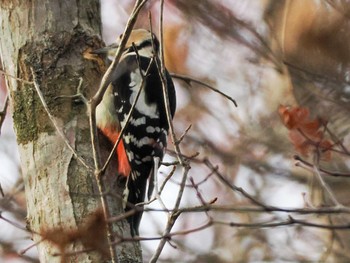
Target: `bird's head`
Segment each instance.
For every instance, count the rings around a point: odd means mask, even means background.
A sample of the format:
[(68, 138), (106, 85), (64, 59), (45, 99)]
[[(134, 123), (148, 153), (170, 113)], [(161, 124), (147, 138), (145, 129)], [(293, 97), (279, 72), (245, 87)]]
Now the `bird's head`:
[[(123, 51), (124, 54), (135, 52), (135, 48), (140, 56), (146, 56), (151, 57), (154, 52), (158, 52), (159, 47), (159, 43), (157, 39), (154, 34), (147, 30), (143, 29), (134, 29), (131, 33)], [(106, 54), (110, 57), (114, 57), (122, 37), (122, 35), (120, 35), (116, 42), (110, 45), (92, 52), (94, 54)]]

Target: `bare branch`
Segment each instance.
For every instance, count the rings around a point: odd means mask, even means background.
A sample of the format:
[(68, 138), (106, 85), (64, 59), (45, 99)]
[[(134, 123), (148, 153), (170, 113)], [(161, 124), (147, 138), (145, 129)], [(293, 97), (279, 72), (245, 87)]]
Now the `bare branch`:
[(2, 74), (7, 77), (14, 79), (25, 84), (29, 84), (31, 85), (34, 83), (30, 81), (29, 81), (19, 78), (16, 77), (9, 74), (2, 70), (0, 70), (0, 74)]
[(314, 158), (314, 162), (315, 162), (313, 166), (313, 170), (316, 177), (320, 183), (322, 187), (328, 194), (333, 203), (337, 206), (338, 206), (342, 207), (343, 205), (339, 203), (339, 202), (336, 198), (333, 192), (326, 182), (325, 181), (320, 173), (319, 169), (318, 168), (318, 157), (316, 153), (315, 152)]
[(7, 112), (7, 110), (9, 102), (9, 97), (7, 94), (5, 101), (3, 108), (3, 109), (0, 113), (0, 135), (1, 133), (1, 129), (5, 119)]
[[(116, 150), (125, 131), (128, 126), (129, 125), (132, 114), (133, 113), (140, 95), (145, 83), (145, 78), (142, 72), (141, 68), (139, 68), (142, 79), (140, 86), (140, 87), (132, 104), (129, 112), (126, 119), (125, 124), (122, 128), (118, 136), (117, 140), (114, 144), (109, 156), (108, 157), (101, 170), (101, 175), (104, 173), (113, 157)], [(148, 75), (151, 68), (152, 63), (154, 63), (154, 58), (152, 57), (145, 74), (146, 77)]]
[[(168, 94), (166, 75), (166, 70), (164, 64), (164, 56), (163, 33), (163, 16), (164, 0), (160, 0), (160, 21), (159, 25), (160, 47), (160, 65), (158, 65), (158, 60), (156, 60), (160, 78), (162, 83), (163, 97), (165, 104), (165, 108), (172, 142), (174, 146), (177, 158), (180, 164), (183, 168), (181, 185), (175, 202), (174, 208), (178, 210), (182, 198), (189, 169), (190, 169), (189, 163), (184, 159), (177, 139), (175, 134), (173, 125)], [(178, 213), (174, 212), (168, 215), (168, 220), (163, 236), (167, 236), (169, 234), (179, 215)], [(158, 259), (162, 251), (167, 240), (166, 238), (162, 238), (155, 252), (150, 261), (151, 262), (156, 262)]]
[(267, 210), (265, 211), (269, 211), (275, 207), (269, 206), (267, 205), (258, 200), (245, 191), (243, 188), (239, 187), (236, 186), (230, 183), (211, 163), (208, 159), (204, 159), (204, 163), (206, 164), (209, 169), (211, 169), (222, 183), (227, 186), (234, 191), (237, 192), (241, 193), (242, 195), (248, 199), (254, 204), (265, 208)]
[[(97, 135), (96, 116), (96, 107), (101, 101), (106, 90), (110, 84), (112, 80), (112, 74), (117, 67), (123, 51), (129, 37), (136, 21), (138, 15), (147, 0), (137, 0), (135, 4), (126, 26), (122, 37), (115, 56), (111, 64), (103, 76), (98, 90), (94, 96), (89, 102), (88, 106), (89, 112), (90, 132), (93, 155), (94, 162), (95, 166), (95, 176), (101, 198), (102, 207), (105, 219), (107, 221), (110, 215), (107, 203), (106, 196), (102, 194), (103, 190), (102, 176), (105, 170), (105, 167), (101, 168), (100, 152), (98, 139)], [(112, 234), (112, 226), (108, 222), (107, 227), (107, 232), (109, 248), (112, 262), (116, 262), (116, 254), (113, 243), (114, 243), (114, 238)], [(121, 136), (119, 136), (118, 140), (113, 148), (115, 150), (120, 140)], [(112, 157), (113, 152), (111, 152), (108, 163)]]
[(232, 102), (235, 106), (235, 107), (239, 107), (238, 106), (236, 102), (233, 98), (217, 89), (211, 86), (206, 83), (189, 76), (187, 76), (175, 73), (171, 73), (171, 76), (178, 79), (182, 80), (188, 84), (189, 84), (192, 82), (200, 85), (210, 89), (211, 90), (221, 95)]
[(1, 182), (0, 185), (0, 194), (3, 199), (5, 196), (3, 189), (1, 185)]
[[(309, 162), (305, 160), (299, 156), (298, 155), (294, 155), (293, 157), (297, 162), (294, 164), (299, 167), (309, 168), (309, 170), (313, 168), (313, 165)], [(318, 168), (319, 171), (327, 175), (337, 177), (343, 177), (347, 178), (350, 177), (350, 173), (343, 173), (336, 171), (329, 171), (325, 169), (321, 168)]]
[(212, 223), (220, 225), (226, 225), (231, 227), (235, 227), (256, 228), (275, 228), (281, 226), (289, 226), (298, 225), (306, 227), (311, 227), (324, 229), (335, 230), (349, 230), (350, 228), (350, 224), (337, 225), (325, 224), (321, 224), (309, 222), (303, 220), (299, 220), (289, 216), (287, 220), (283, 221), (274, 222), (266, 223), (243, 223), (231, 222), (215, 221)]
[(9, 219), (8, 219), (1, 214), (4, 212), (0, 211), (0, 219), (8, 223), (16, 228), (29, 233), (34, 234), (40, 235), (40, 234), (34, 231), (30, 230), (30, 231), (26, 228), (14, 222)]
[[(267, 210), (263, 207), (259, 206), (252, 206), (244, 207), (246, 206), (226, 205), (216, 205), (208, 204), (204, 206), (202, 205), (198, 206), (180, 208), (176, 210), (170, 208), (169, 212), (188, 213), (197, 213), (208, 211), (213, 211), (225, 213), (266, 213), (273, 212), (292, 213), (306, 215), (313, 214), (317, 215), (338, 214), (350, 214), (350, 208), (346, 207), (330, 207), (308, 208), (291, 208), (275, 207), (269, 206), (269, 210)], [(148, 208), (144, 208), (144, 211), (157, 212), (163, 213), (165, 211), (162, 209)]]
[(47, 114), (55, 128), (59, 135), (63, 140), (66, 145), (81, 164), (89, 170), (92, 171), (93, 169), (86, 162), (75, 150), (70, 144), (64, 133), (61, 129), (57, 123), (55, 119), (50, 112), (42, 93), (40, 89), (40, 87), (38, 83), (36, 74), (33, 68), (31, 68), (33, 79), (33, 83), (36, 91), (45, 110)]
[(101, 172), (100, 170), (101, 165), (98, 140), (97, 137), (96, 114), (96, 109), (97, 105), (101, 102), (102, 98), (112, 79), (112, 72), (114, 72), (117, 67), (123, 51), (136, 21), (138, 15), (140, 11), (144, 5), (148, 0), (136, 0), (133, 10), (129, 18), (120, 42), (115, 56), (111, 64), (103, 76), (98, 90), (94, 96), (89, 103), (89, 115), (92, 146), (94, 160), (95, 164), (96, 173), (99, 177)]

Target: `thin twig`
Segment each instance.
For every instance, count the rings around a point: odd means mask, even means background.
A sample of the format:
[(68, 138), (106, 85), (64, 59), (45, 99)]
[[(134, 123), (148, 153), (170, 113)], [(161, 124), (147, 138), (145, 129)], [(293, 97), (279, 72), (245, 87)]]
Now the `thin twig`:
[(19, 250), (18, 254), (22, 255), (26, 253), (26, 252), (39, 244), (45, 240), (42, 240), (44, 239), (40, 240), (36, 242), (21, 250)]
[(281, 226), (287, 226), (298, 225), (306, 227), (311, 227), (324, 229), (337, 230), (349, 230), (350, 228), (350, 224), (337, 225), (321, 224), (309, 222), (303, 220), (299, 220), (289, 216), (287, 220), (278, 222), (264, 223), (243, 223), (231, 222), (215, 221), (212, 223), (220, 225), (226, 225), (231, 227), (235, 227), (256, 228), (275, 228)]
[(331, 138), (336, 144), (340, 146), (340, 147), (343, 151), (345, 154), (350, 155), (350, 153), (346, 147), (344, 145), (340, 139), (338, 139), (338, 137), (329, 129), (327, 125), (324, 125), (325, 129), (325, 131), (329, 134)]
[(182, 135), (180, 136), (178, 140), (178, 144), (180, 144), (183, 140), (191, 128), (192, 126), (192, 124), (190, 124), (186, 129)]
[(210, 220), (206, 223), (198, 227), (192, 228), (190, 229), (171, 232), (166, 235), (151, 237), (144, 237), (140, 236), (134, 237), (123, 237), (115, 244), (119, 244), (123, 242), (148, 241), (159, 240), (165, 239), (169, 241), (174, 236), (186, 235), (206, 229), (214, 225), (222, 225), (230, 227), (241, 228), (259, 229), (264, 228), (274, 228), (282, 226), (293, 226), (297, 225), (305, 227), (310, 227), (323, 229), (334, 230), (350, 230), (350, 224), (341, 224), (337, 225), (331, 224), (321, 224), (310, 222), (303, 220), (296, 219), (290, 216), (286, 220), (278, 221), (264, 222), (248, 223), (244, 223), (229, 221), (229, 222), (217, 220)]
[[(110, 217), (107, 222), (118, 222), (127, 218), (135, 214), (137, 209), (131, 209), (126, 212), (124, 212), (124, 213), (117, 216)], [(116, 232), (115, 235), (118, 235)], [(141, 207), (140, 209), (142, 209)]]
[[(114, 58), (112, 62), (103, 76), (101, 80), (100, 86), (97, 92), (89, 102), (88, 107), (89, 112), (90, 132), (93, 156), (95, 168), (95, 176), (98, 188), (101, 195), (101, 202), (104, 216), (107, 221), (110, 216), (110, 214), (107, 203), (106, 196), (102, 194), (103, 192), (103, 186), (102, 175), (106, 171), (101, 169), (101, 165), (99, 144), (97, 135), (96, 114), (96, 108), (101, 101), (103, 96), (111, 82), (113, 77), (113, 73), (116, 69), (118, 65), (124, 49), (132, 30), (134, 26), (138, 15), (140, 11), (144, 5), (148, 0), (137, 0), (135, 4), (126, 26)], [(108, 222), (107, 227), (108, 244), (111, 256), (111, 260), (113, 263), (117, 262), (117, 257), (116, 252), (114, 248), (114, 238), (112, 234), (112, 226)], [(117, 139), (120, 141), (120, 138)]]
[[(201, 203), (203, 207), (207, 207), (208, 205), (206, 201), (204, 199), (202, 195), (199, 190), (199, 188), (197, 184), (195, 184), (193, 177), (190, 177), (190, 181), (192, 185), (196, 192), (196, 195), (199, 200)], [(212, 217), (209, 215), (208, 210), (206, 211), (205, 212), (207, 216), (209, 221), (212, 221)]]
[(173, 168), (169, 174), (167, 175), (162, 184), (159, 190), (159, 193), (160, 195), (163, 190), (166, 184), (170, 179), (172, 177), (176, 170), (176, 166), (173, 166)]
[[(159, 54), (160, 56), (160, 65), (158, 65), (158, 60), (156, 60), (160, 78), (162, 83), (163, 96), (165, 107), (168, 124), (172, 142), (174, 146), (177, 158), (180, 164), (183, 168), (181, 185), (175, 202), (174, 208), (178, 210), (182, 198), (189, 169), (190, 169), (189, 163), (184, 159), (177, 139), (175, 134), (173, 125), (168, 94), (166, 75), (166, 70), (164, 64), (164, 56), (163, 33), (163, 16), (164, 0), (160, 0), (160, 22), (159, 26), (160, 46)], [(167, 236), (170, 232), (177, 219), (180, 214), (176, 212), (172, 212), (168, 217), (168, 221), (165, 229), (162, 236)], [(150, 262), (155, 263), (158, 259), (163, 249), (165, 244), (169, 240), (166, 238), (162, 238), (155, 252), (150, 261)]]
[(0, 193), (2, 198), (6, 197), (5, 196), (3, 189), (1, 185), (1, 182), (0, 184)]
[[(140, 203), (140, 204), (145, 205), (147, 205), (157, 200), (157, 196), (160, 196), (166, 184), (173, 175), (175, 173), (176, 167), (177, 166), (173, 166), (173, 168), (169, 174), (168, 174), (159, 188), (158, 192), (156, 193), (155, 197), (154, 197), (149, 200), (145, 202)], [(167, 209), (165, 212), (170, 212), (172, 210), (173, 212), (173, 209)], [(164, 211), (162, 208), (162, 212), (164, 212)]]
[(287, 29), (287, 22), (288, 14), (290, 7), (290, 1), (288, 0), (285, 3), (283, 10), (282, 30), (281, 35), (281, 41), (282, 55), (284, 56), (286, 55), (285, 48), (286, 43), (285, 38), (286, 33)]
[(192, 82), (200, 85), (210, 89), (211, 90), (221, 95), (232, 102), (235, 106), (235, 107), (239, 107), (238, 106), (236, 102), (233, 98), (217, 89), (211, 86), (206, 83), (192, 77), (175, 73), (171, 73), (170, 75), (175, 78), (180, 79), (187, 83), (191, 83)]
[(83, 166), (87, 168), (88, 170), (93, 171), (92, 167), (90, 167), (82, 157), (78, 155), (78, 154), (75, 150), (70, 144), (67, 138), (64, 133), (60, 128), (52, 114), (51, 114), (41, 91), (38, 83), (36, 74), (33, 68), (31, 68), (32, 73), (33, 77), (33, 83), (37, 93), (44, 108), (47, 114), (55, 128), (59, 135), (63, 140), (66, 145), (70, 150), (77, 160), (79, 160)]
[[(309, 168), (307, 169), (312, 170), (313, 168), (313, 164), (301, 158), (300, 156), (296, 155), (292, 157), (294, 158), (294, 160), (298, 161), (294, 164), (297, 165), (295, 166), (302, 167), (303, 164), (304, 166), (304, 168)], [(322, 168), (318, 168), (319, 171), (327, 175), (333, 176), (336, 177), (341, 177), (350, 178), (350, 173), (344, 173), (333, 171), (329, 171)]]
[(180, 146), (179, 148), (179, 143), (176, 137), (172, 120), (168, 91), (166, 75), (166, 70), (164, 64), (164, 56), (163, 33), (163, 12), (164, 0), (161, 0), (160, 3), (161, 7), (160, 22), (160, 26), (159, 33), (160, 37), (159, 60), (160, 61), (156, 60), (158, 70), (162, 85), (164, 103), (165, 105), (165, 109), (171, 137), (172, 142), (179, 161), (180, 165), (185, 166), (185, 162), (182, 156)]
[[(196, 186), (198, 186), (208, 181), (209, 177), (210, 179), (212, 175), (218, 170), (218, 166), (216, 166), (215, 169), (206, 175), (205, 178), (204, 178), (197, 183), (196, 182)], [(171, 180), (169, 180), (173, 183), (177, 185), (179, 185), (182, 184), (177, 181), (173, 179)], [(188, 183), (184, 185), (186, 186), (184, 187), (189, 187), (193, 188), (193, 184), (192, 183)]]
[[(114, 242), (114, 246), (124, 242), (147, 241), (161, 240), (165, 239), (169, 241), (172, 237), (186, 235), (204, 230), (214, 225), (222, 225), (230, 227), (241, 228), (259, 229), (264, 228), (274, 228), (282, 226), (295, 226), (297, 225), (305, 227), (310, 227), (322, 229), (335, 230), (350, 230), (350, 224), (341, 224), (337, 225), (331, 224), (322, 224), (310, 222), (303, 220), (296, 219), (293, 217), (289, 216), (286, 220), (279, 221), (265, 222), (248, 223), (244, 223), (229, 221), (229, 222), (217, 220), (208, 220), (208, 222), (198, 227), (177, 231), (171, 232), (166, 235), (151, 237), (144, 237), (140, 236), (130, 237), (120, 237), (120, 239)], [(78, 252), (68, 252), (67, 256), (68, 255), (73, 255)], [(93, 251), (89, 249), (90, 250), (81, 250), (80, 253), (89, 251)], [(57, 256), (61, 254), (55, 254)], [(125, 218), (120, 218), (121, 220)]]
[(328, 185), (324, 180), (319, 170), (317, 165), (316, 165), (318, 162), (318, 158), (316, 153), (314, 159), (315, 164), (313, 166), (313, 170), (316, 177), (320, 183), (322, 187), (328, 194), (332, 202), (337, 206), (342, 207), (343, 205), (339, 203), (339, 202), (336, 198), (333, 192)]
[(0, 70), (0, 74), (5, 75), (3, 76), (9, 77), (25, 84), (31, 84), (32, 86), (33, 82), (29, 81), (19, 78), (16, 77), (9, 74), (2, 70)]
[(208, 222), (198, 227), (186, 230), (177, 231), (170, 233), (168, 238), (174, 236), (184, 235), (188, 235), (188, 234), (196, 232), (201, 231), (212, 226), (213, 225), (213, 221), (209, 220)]
[[(233, 205), (216, 205), (208, 204), (205, 206), (199, 205), (201, 206), (188, 207), (180, 208), (176, 210), (170, 208), (169, 212), (188, 213), (200, 213), (206, 211), (212, 211), (226, 213), (266, 213), (273, 212), (292, 213), (306, 215), (313, 214), (317, 215), (338, 214), (350, 214), (350, 208), (346, 207), (329, 207), (323, 208), (325, 207), (315, 208), (292, 208), (274, 207), (270, 206), (268, 211), (264, 207), (256, 206), (249, 206), (245, 207)], [(151, 212), (159, 212), (163, 213), (165, 211), (162, 209), (152, 208), (146, 207), (148, 208), (144, 208), (144, 211)]]
[(77, 89), (76, 94), (72, 95), (64, 95), (58, 96), (54, 98), (55, 100), (65, 98), (69, 98), (73, 100), (75, 99), (76, 101), (80, 100), (82, 102), (86, 105), (89, 103), (85, 96), (83, 94), (81, 90), (81, 88), (83, 83), (83, 79), (81, 76), (79, 79), (79, 83)]
[(129, 112), (125, 121), (125, 125), (122, 128), (115, 143), (114, 144), (112, 149), (104, 165), (101, 170), (102, 174), (104, 173), (113, 157), (116, 150), (125, 131), (129, 124), (133, 113), (137, 103), (142, 90), (144, 88), (146, 79), (145, 78), (149, 73), (151, 66), (154, 61), (154, 57), (152, 57), (145, 74), (143, 74), (142, 70), (139, 66), (140, 73), (142, 77), (142, 81), (141, 82), (140, 87), (132, 104)]
[(8, 219), (2, 215), (2, 211), (0, 211), (0, 219), (8, 223), (16, 228), (26, 232), (32, 234), (40, 235), (41, 234), (32, 230), (28, 230), (27, 228), (22, 226), (17, 223), (12, 221), (9, 219)]
[(7, 94), (5, 101), (3, 109), (0, 113), (0, 135), (1, 133), (1, 129), (5, 119), (7, 112), (7, 110), (9, 102), (9, 97)]
[(268, 211), (275, 208), (276, 207), (270, 206), (269, 206), (258, 200), (244, 190), (243, 188), (239, 187), (236, 186), (232, 184), (220, 173), (216, 167), (212, 165), (212, 164), (208, 159), (204, 159), (204, 164), (215, 173), (219, 180), (231, 189), (236, 192), (237, 192), (241, 193), (244, 197), (250, 200), (253, 204), (263, 207)]
[(92, 144), (93, 158), (95, 163), (96, 173), (99, 177), (101, 174), (101, 170), (100, 172), (101, 164), (99, 146), (97, 135), (96, 116), (96, 106), (100, 103), (102, 99), (104, 94), (112, 80), (113, 74), (112, 74), (116, 69), (120, 59), (123, 51), (136, 21), (138, 15), (140, 11), (144, 5), (148, 0), (136, 0), (133, 10), (129, 18), (114, 58), (112, 62), (103, 76), (98, 90), (92, 99), (90, 100), (88, 109), (90, 113), (89, 115), (90, 125), (90, 132)]
[[(184, 158), (188, 161), (196, 161), (201, 163), (202, 162), (195, 159), (195, 158), (199, 156), (201, 154), (198, 152), (193, 153), (192, 155), (188, 155), (182, 154), (183, 158)], [(179, 165), (180, 163), (177, 161), (173, 161), (175, 162), (162, 162), (162, 165), (169, 166), (175, 165)], [(170, 149), (165, 150), (171, 155), (174, 156), (176, 156), (176, 152)]]
[(161, 197), (161, 195), (158, 186), (158, 182), (157, 173), (158, 167), (160, 162), (159, 157), (154, 157), (154, 183), (156, 191), (155, 192), (155, 198), (157, 199), (164, 211), (168, 212), (169, 211), (165, 204), (164, 203)]

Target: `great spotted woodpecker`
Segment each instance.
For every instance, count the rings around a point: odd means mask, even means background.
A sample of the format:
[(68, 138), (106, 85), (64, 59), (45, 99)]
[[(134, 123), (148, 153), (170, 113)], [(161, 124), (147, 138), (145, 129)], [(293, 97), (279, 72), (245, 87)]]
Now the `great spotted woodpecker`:
[[(112, 73), (113, 78), (96, 110), (96, 117), (97, 127), (114, 145), (122, 128), (127, 125), (117, 148), (118, 168), (118, 174), (127, 177), (126, 188), (127, 202), (135, 205), (144, 202), (148, 178), (153, 172), (155, 156), (162, 160), (167, 142), (167, 136), (169, 127), (166, 112), (160, 75), (156, 62), (160, 44), (154, 34), (144, 29), (137, 29), (132, 31), (115, 72)], [(175, 89), (170, 74), (166, 70), (166, 77), (171, 116), (174, 116), (176, 105)], [(143, 212), (138, 212), (128, 218), (132, 236), (139, 235), (138, 229)], [(120, 38), (116, 44), (94, 51), (95, 54), (106, 53), (110, 56), (115, 56)], [(128, 124), (125, 123), (141, 85), (143, 86)], [(153, 182), (149, 182), (148, 198), (153, 191)], [(126, 205), (126, 211), (133, 208)]]

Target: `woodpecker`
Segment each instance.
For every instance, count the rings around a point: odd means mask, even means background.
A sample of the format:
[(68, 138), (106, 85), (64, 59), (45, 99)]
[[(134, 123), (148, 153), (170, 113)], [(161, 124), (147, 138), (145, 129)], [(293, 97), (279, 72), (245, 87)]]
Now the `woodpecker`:
[[(145, 29), (136, 29), (132, 32), (124, 49), (118, 65), (112, 74), (113, 78), (96, 110), (96, 122), (98, 128), (114, 145), (122, 128), (126, 126), (116, 152), (118, 160), (118, 174), (127, 178), (125, 194), (127, 203), (136, 205), (144, 202), (148, 179), (153, 174), (154, 164), (154, 158), (157, 157), (162, 160), (167, 143), (167, 138), (169, 127), (165, 106), (162, 84), (159, 71), (156, 63), (158, 59), (159, 43), (155, 35)], [(174, 85), (168, 71), (165, 73), (171, 117), (175, 116), (176, 98)], [(132, 236), (139, 235), (139, 228), (142, 212), (137, 212), (132, 216), (128, 218)], [(98, 54), (104, 53), (111, 57), (115, 56), (120, 37), (117, 42), (107, 47), (92, 52)], [(142, 84), (142, 89), (128, 123), (125, 122)], [(148, 199), (152, 193), (153, 182), (149, 179), (148, 192)], [(126, 205), (126, 211), (134, 208)]]

